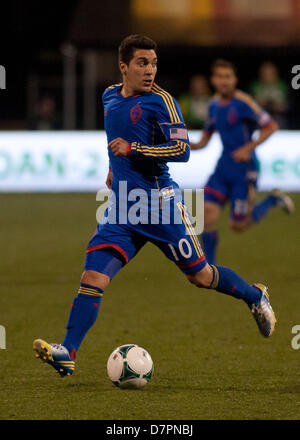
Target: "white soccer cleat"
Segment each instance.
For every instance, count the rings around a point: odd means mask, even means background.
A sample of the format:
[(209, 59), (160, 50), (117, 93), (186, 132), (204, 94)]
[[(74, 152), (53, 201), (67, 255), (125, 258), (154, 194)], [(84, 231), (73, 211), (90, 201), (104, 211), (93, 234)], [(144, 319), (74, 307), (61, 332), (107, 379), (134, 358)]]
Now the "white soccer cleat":
[(295, 205), (293, 201), (290, 196), (289, 196), (277, 189), (275, 189), (270, 193), (278, 199), (277, 206), (281, 208), (288, 214), (293, 214), (295, 211)]
[(258, 305), (253, 304), (249, 307), (257, 324), (261, 334), (265, 337), (270, 337), (274, 331), (276, 322), (277, 322), (275, 315), (270, 303), (269, 298), (268, 290), (266, 286), (260, 283), (257, 283), (253, 285), (262, 292), (262, 296)]

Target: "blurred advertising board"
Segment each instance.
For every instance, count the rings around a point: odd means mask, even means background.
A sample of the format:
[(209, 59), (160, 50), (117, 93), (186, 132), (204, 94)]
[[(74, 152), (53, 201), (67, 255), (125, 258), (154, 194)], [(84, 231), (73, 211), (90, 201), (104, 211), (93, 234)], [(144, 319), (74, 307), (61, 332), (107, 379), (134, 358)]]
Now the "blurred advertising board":
[[(2, 131), (0, 135), (0, 192), (96, 192), (99, 188), (104, 188), (108, 167), (108, 161), (106, 135), (104, 131), (86, 131), (36, 132), (24, 131), (6, 132)], [(276, 188), (288, 191), (300, 191), (300, 131), (279, 131), (263, 144), (257, 148), (257, 153), (260, 164), (260, 175), (258, 185), (259, 190), (266, 191)], [(169, 163), (172, 178), (183, 188), (202, 188), (215, 166), (222, 149), (219, 136), (215, 133), (206, 149), (191, 152), (190, 160), (186, 163)], [(200, 137), (201, 131), (189, 131), (190, 140), (197, 141)]]

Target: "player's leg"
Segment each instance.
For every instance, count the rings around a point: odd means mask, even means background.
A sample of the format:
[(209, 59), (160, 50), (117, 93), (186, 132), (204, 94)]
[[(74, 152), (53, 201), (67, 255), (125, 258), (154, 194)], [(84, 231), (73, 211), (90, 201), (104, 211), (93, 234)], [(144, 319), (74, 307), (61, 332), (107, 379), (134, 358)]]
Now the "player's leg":
[(231, 212), (230, 227), (237, 232), (243, 232), (248, 229), (252, 225), (258, 223), (264, 218), (273, 207), (279, 207), (289, 214), (294, 213), (294, 204), (291, 198), (287, 195), (278, 190), (274, 190), (265, 198), (260, 202), (256, 204), (254, 203), (256, 194), (256, 181), (247, 181), (246, 179), (238, 182), (233, 186), (230, 196), (231, 202)]
[(218, 226), (218, 222), (221, 212), (221, 206), (217, 203), (208, 200), (204, 202), (204, 229), (202, 235), (203, 248), (208, 262), (212, 264), (216, 262), (216, 251), (219, 239)]
[[(270, 336), (274, 330), (276, 321), (275, 315), (270, 304), (266, 286), (259, 283), (252, 286), (232, 270), (224, 266), (210, 265), (209, 267), (205, 267), (197, 273), (187, 276), (190, 281), (198, 287), (204, 287), (244, 300), (249, 307), (256, 321), (261, 332), (265, 336)], [(241, 232), (247, 230), (252, 223), (252, 217), (251, 215), (253, 208), (255, 196), (255, 183), (245, 179), (240, 181), (236, 181), (235, 185), (232, 185), (229, 195), (231, 202), (231, 219), (230, 226), (236, 231)], [(210, 285), (208, 283), (211, 276)]]
[(207, 261), (211, 264), (216, 264), (216, 251), (219, 239), (218, 226), (218, 221), (223, 207), (226, 201), (226, 187), (218, 173), (214, 173), (210, 178), (204, 189), (205, 200), (204, 205), (204, 230), (201, 236), (204, 250)]
[[(95, 270), (89, 270), (85, 270), (84, 271), (81, 276), (80, 283), (82, 284), (86, 284), (91, 285), (103, 290), (107, 287), (111, 279), (109, 276), (104, 273), (101, 273)], [(101, 257), (105, 255), (107, 251), (104, 249), (101, 254)], [(99, 253), (101, 251), (94, 251)], [(90, 254), (91, 256), (95, 254)]]
[(253, 223), (252, 214), (254, 203), (256, 191), (256, 187), (255, 182), (250, 182), (245, 178), (236, 181), (232, 186), (229, 197), (231, 201), (231, 216), (229, 221), (229, 225), (234, 231), (239, 232), (243, 232), (247, 230)]
[(85, 336), (95, 322), (97, 318), (104, 290), (112, 279), (122, 267), (124, 263), (121, 256), (116, 254), (114, 250), (109, 248), (105, 248), (87, 253), (85, 264), (85, 270), (82, 275), (78, 292), (72, 303), (66, 327), (66, 334), (61, 344), (50, 344), (44, 340), (40, 339), (35, 340), (33, 344), (33, 348), (36, 352), (36, 357), (40, 358), (54, 367), (61, 376), (71, 375), (74, 371), (75, 367), (76, 354)]
[(86, 253), (85, 269), (81, 277), (79, 289), (77, 294), (72, 303), (66, 328), (67, 330), (62, 344), (75, 358), (78, 350), (86, 334), (96, 321), (98, 314), (104, 290), (110, 282), (121, 269), (125, 263), (121, 255), (112, 248), (106, 247)]
[(163, 242), (156, 243), (165, 254), (169, 258), (186, 274), (190, 282), (200, 287), (211, 288), (235, 297), (244, 299), (247, 304), (258, 303), (261, 295), (258, 289), (251, 286), (243, 280), (230, 269), (223, 266), (212, 265), (208, 264), (204, 253), (192, 225), (192, 219), (184, 203), (177, 203), (176, 207), (180, 212), (182, 223), (174, 225), (166, 226), (164, 232), (160, 234), (169, 240), (167, 245)]
[(261, 298), (261, 294), (258, 289), (250, 285), (232, 270), (224, 266), (206, 264), (199, 272), (186, 274), (187, 277), (190, 282), (200, 288), (212, 289), (217, 291), (234, 297), (238, 299), (243, 299), (249, 306), (253, 304), (257, 305)]
[(260, 202), (254, 205), (252, 213), (253, 223), (259, 223), (263, 219), (272, 208), (277, 207), (281, 208), (285, 212), (288, 214), (292, 214), (295, 209), (293, 200), (287, 195), (275, 188), (269, 195)]
[(54, 367), (62, 376), (69, 375), (73, 373), (75, 365), (76, 354), (86, 334), (95, 322), (97, 318), (104, 290), (111, 280), (120, 270), (138, 251), (145, 241), (136, 239), (126, 230), (121, 225), (114, 225), (113, 229), (110, 225), (99, 225), (97, 231), (92, 238), (87, 248), (84, 270), (81, 279), (78, 293), (72, 304), (67, 324), (67, 330), (62, 344), (48, 344), (45, 340), (38, 339), (34, 341), (34, 349), (37, 353), (37, 356)]
[(275, 316), (268, 300), (266, 287), (260, 284), (252, 286), (243, 279), (232, 270), (224, 266), (214, 265), (208, 264), (192, 225), (192, 221), (187, 209), (183, 203), (177, 203), (177, 208), (180, 210), (182, 218), (182, 224), (166, 226), (165, 231), (163, 235), (169, 240), (167, 243), (161, 241), (156, 243), (161, 249), (167, 257), (174, 261), (175, 263), (187, 277), (189, 281), (197, 286), (215, 290), (222, 293), (244, 300), (251, 310), (258, 324), (261, 333), (265, 336), (270, 336), (274, 329), (275, 323)]
[(96, 320), (104, 290), (109, 283), (129, 260), (133, 258), (139, 250), (145, 243), (144, 239), (136, 236), (124, 225), (115, 225), (106, 224), (98, 226), (97, 231), (92, 238), (87, 248), (84, 269), (81, 279), (78, 294), (72, 305), (67, 325), (67, 331), (62, 344), (71, 352), (77, 353), (80, 345), (86, 334)]
[(187, 274), (188, 280), (197, 287), (211, 289), (239, 299), (243, 299), (250, 309), (252, 314), (256, 321), (260, 331), (263, 336), (268, 337), (272, 334), (275, 328), (276, 318), (270, 303), (267, 287), (261, 283), (257, 283), (253, 285), (249, 284), (232, 270), (224, 266), (207, 265), (200, 271), (194, 274)]

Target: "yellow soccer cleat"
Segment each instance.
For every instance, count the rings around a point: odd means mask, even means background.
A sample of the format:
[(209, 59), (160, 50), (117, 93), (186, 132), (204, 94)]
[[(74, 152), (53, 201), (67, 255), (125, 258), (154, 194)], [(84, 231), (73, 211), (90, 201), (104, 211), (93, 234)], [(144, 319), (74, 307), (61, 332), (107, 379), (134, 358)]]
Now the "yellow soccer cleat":
[(45, 341), (41, 339), (36, 339), (33, 343), (33, 349), (36, 353), (35, 357), (40, 359), (44, 362), (50, 364), (59, 373), (61, 377), (68, 376), (72, 375), (74, 371), (75, 367), (75, 361), (71, 359), (69, 352), (66, 347), (58, 344), (50, 344)]

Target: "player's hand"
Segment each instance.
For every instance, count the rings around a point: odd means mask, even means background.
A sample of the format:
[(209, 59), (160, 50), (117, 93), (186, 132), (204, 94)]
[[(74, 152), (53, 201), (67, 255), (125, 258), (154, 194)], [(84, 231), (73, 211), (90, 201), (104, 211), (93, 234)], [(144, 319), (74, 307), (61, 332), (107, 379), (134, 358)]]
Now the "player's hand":
[(130, 144), (125, 140), (121, 138), (117, 138), (113, 140), (108, 144), (108, 148), (111, 148), (111, 150), (115, 156), (127, 156), (128, 154), (128, 150), (130, 146)]
[(107, 186), (110, 190), (112, 187), (112, 182), (113, 180), (112, 171), (109, 171), (107, 176), (106, 183)]
[(233, 152), (231, 155), (236, 162), (248, 162), (251, 158), (251, 154), (254, 148), (253, 149), (253, 144), (254, 143), (251, 142), (247, 143)]

